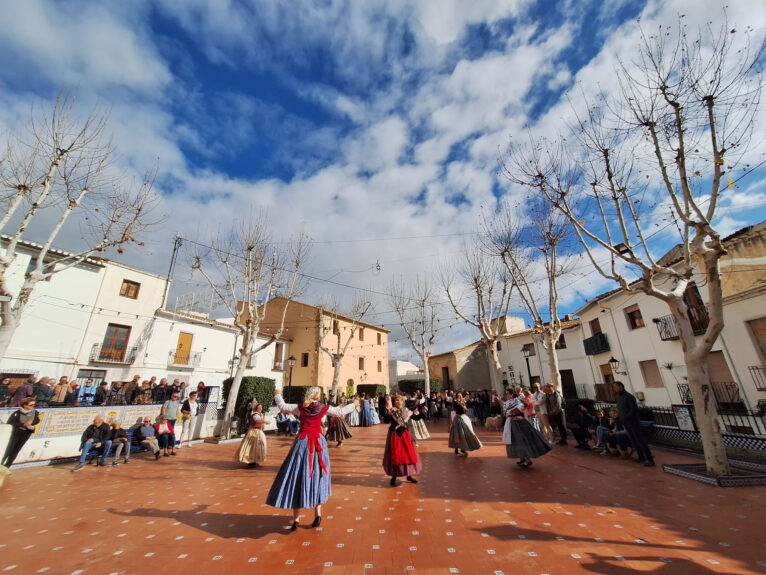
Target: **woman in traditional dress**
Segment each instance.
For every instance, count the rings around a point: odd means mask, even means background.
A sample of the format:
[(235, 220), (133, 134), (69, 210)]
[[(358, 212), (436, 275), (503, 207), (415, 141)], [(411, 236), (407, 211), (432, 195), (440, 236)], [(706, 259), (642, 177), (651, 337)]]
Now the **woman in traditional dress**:
[[(344, 417), (340, 416), (335, 416), (329, 415), (328, 427), (326, 433), (326, 437), (327, 441), (337, 441), (336, 447), (340, 447), (344, 440), (352, 438), (352, 434), (348, 428)], [(332, 407), (338, 407), (333, 396), (331, 396), (328, 405)]]
[(391, 476), (391, 486), (398, 486), (397, 477), (405, 476), (407, 481), (413, 483), (419, 482), (412, 476), (419, 474), (422, 468), (422, 464), (418, 452), (413, 444), (407, 426), (407, 421), (413, 413), (404, 406), (404, 398), (397, 394), (387, 401), (387, 409), (390, 422), (383, 459), (383, 467), (387, 475)]
[(369, 398), (365, 393), (362, 397), (362, 416), (360, 422), (362, 426), (367, 427), (372, 426), (372, 422), (371, 407), (370, 403)]
[(321, 505), (327, 501), (331, 493), (331, 476), (329, 455), (325, 438), (321, 432), (321, 420), (327, 414), (337, 417), (342, 417), (358, 406), (358, 401), (343, 407), (333, 407), (320, 404), (321, 390), (317, 387), (311, 387), (306, 390), (304, 403), (300, 404), (286, 404), (279, 390), (275, 390), (275, 402), (280, 411), (294, 414), (300, 417), (300, 431), (278, 473), (267, 496), (266, 503), (274, 507), (293, 510), (293, 523), (290, 530), (295, 531), (298, 527), (298, 517), (301, 509), (313, 508), (316, 512), (312, 527), (318, 527), (321, 522)]
[(453, 402), (452, 422), (449, 435), (449, 447), (454, 449), (455, 455), (459, 455), (468, 456), (467, 452), (480, 449), (482, 445), (474, 431), (471, 422), (466, 413), (466, 408), (462, 394), (458, 393)]
[(236, 460), (249, 466), (254, 467), (266, 460), (267, 454), (267, 443), (265, 434), (262, 429), (264, 425), (271, 422), (263, 417), (263, 405), (258, 404), (251, 414), (250, 419), (249, 427), (241, 443), (236, 456)]
[(371, 422), (372, 426), (380, 424), (380, 419), (377, 406), (378, 400), (378, 394), (368, 400), (370, 405), (371, 415)]
[(503, 442), (506, 446), (507, 458), (518, 458), (517, 464), (526, 469), (532, 465), (531, 458), (537, 458), (551, 450), (550, 444), (540, 432), (532, 426), (525, 416), (527, 408), (521, 396), (522, 390), (518, 386), (515, 390), (507, 389), (506, 394), (506, 401), (503, 408), (506, 420), (503, 432)]
[(349, 426), (357, 427), (360, 426), (361, 412), (361, 408), (359, 405), (359, 397), (356, 393), (353, 397), (353, 405), (355, 405), (354, 409), (348, 412), (347, 422)]
[(426, 412), (425, 402), (419, 404), (417, 399), (411, 399), (406, 402), (407, 409), (410, 410), (411, 414), (407, 421), (407, 427), (413, 440), (414, 440), (416, 445), (418, 441), (429, 439), (430, 435), (427, 428), (424, 420)]

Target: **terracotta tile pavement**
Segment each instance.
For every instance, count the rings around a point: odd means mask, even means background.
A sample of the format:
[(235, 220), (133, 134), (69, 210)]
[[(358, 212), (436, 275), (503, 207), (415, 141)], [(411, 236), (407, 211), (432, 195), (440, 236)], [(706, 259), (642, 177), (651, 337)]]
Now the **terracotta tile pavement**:
[[(354, 437), (338, 449), (331, 447), (333, 495), (323, 510), (322, 528), (310, 529), (313, 512), (305, 512), (300, 530), (289, 534), (290, 513), (265, 506), (265, 496), (290, 444), (290, 438), (269, 436), (269, 462), (254, 470), (232, 462), (237, 444), (200, 444), (158, 461), (145, 454), (135, 454), (130, 465), (102, 468), (88, 466), (74, 475), (70, 464), (14, 470), (0, 492), (0, 573), (34, 574), (241, 573), (271, 571), (333, 575), (399, 573), (442, 574), (504, 574), (649, 573), (677, 575), (715, 573), (766, 573), (766, 499), (761, 488), (726, 490), (706, 486), (626, 461), (560, 446), (525, 471), (506, 458), (499, 434), (479, 432), (485, 448), (459, 459), (446, 446), (446, 424), (431, 425), (432, 438), (419, 444), (425, 468), (419, 483), (390, 487), (380, 465), (387, 427), (353, 428)], [(682, 456), (658, 452), (657, 463), (684, 461)]]

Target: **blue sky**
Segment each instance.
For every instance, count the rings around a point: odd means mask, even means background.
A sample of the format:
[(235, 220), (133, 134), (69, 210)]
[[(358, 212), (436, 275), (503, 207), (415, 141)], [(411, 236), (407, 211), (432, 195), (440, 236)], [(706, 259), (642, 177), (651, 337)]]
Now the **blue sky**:
[[(204, 0), (105, 2), (33, 0), (0, 0), (0, 127), (13, 129), (28, 117), (30, 105), (52, 101), (61, 86), (77, 91), (83, 111), (96, 104), (109, 107), (121, 166), (138, 173), (157, 165), (167, 222), (146, 241), (148, 251), (125, 254), (126, 262), (164, 274), (175, 233), (205, 241), (250, 209), (268, 209), (276, 235), (288, 237), (302, 227), (316, 240), (310, 274), (353, 286), (384, 291), (392, 278), (410, 277), (458, 255), (484, 210), (493, 210), (499, 197), (517, 198), (519, 193), (498, 172), (498, 158), (512, 136), (531, 126), (539, 133), (555, 135), (567, 119), (565, 93), (579, 86), (590, 92), (612, 89), (614, 64), (637, 44), (636, 17), (647, 27), (673, 23), (681, 12), (692, 26), (721, 19), (721, 2), (682, 0), (664, 2), (600, 1), (451, 0), (338, 2), (298, 0), (291, 2)], [(723, 209), (720, 224), (725, 233), (766, 218), (763, 172), (756, 172), (739, 182)], [(585, 298), (613, 287), (583, 267), (562, 296), (562, 313), (576, 310)], [(745, 22), (763, 34), (766, 15), (744, 0), (727, 2), (730, 22)], [(469, 328), (456, 326), (437, 345), (442, 351), (478, 338)], [(304, 298), (310, 301), (331, 291), (348, 302), (353, 290), (315, 281)], [(174, 287), (174, 294), (201, 288), (181, 266)], [(380, 299), (373, 321), (394, 324), (388, 303)], [(657, 250), (673, 242), (672, 234), (657, 235)], [(404, 342), (391, 355), (408, 356)]]

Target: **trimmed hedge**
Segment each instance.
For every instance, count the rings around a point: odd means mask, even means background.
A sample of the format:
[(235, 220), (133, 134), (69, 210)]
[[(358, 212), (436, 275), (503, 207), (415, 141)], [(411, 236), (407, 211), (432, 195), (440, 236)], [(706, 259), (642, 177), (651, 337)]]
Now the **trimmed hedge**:
[[(265, 411), (274, 404), (273, 397), (274, 399), (275, 380), (268, 378), (249, 376), (244, 376), (242, 379), (235, 404), (234, 415), (239, 418), (238, 432), (241, 433), (246, 429), (248, 425), (246, 409), (247, 405), (254, 396), (263, 407)], [(224, 406), (225, 408), (233, 378), (227, 378), (223, 383), (223, 394)]]
[[(402, 393), (411, 394), (419, 390), (423, 392), (425, 391), (425, 378), (419, 379), (404, 379), (399, 381), (397, 385), (399, 389)], [(430, 391), (438, 393), (441, 391), (441, 380), (438, 378), (430, 378)]]
[(376, 384), (358, 384), (356, 390), (359, 395), (366, 394), (372, 398), (377, 393), (384, 395), (387, 393), (386, 387), (384, 385)]

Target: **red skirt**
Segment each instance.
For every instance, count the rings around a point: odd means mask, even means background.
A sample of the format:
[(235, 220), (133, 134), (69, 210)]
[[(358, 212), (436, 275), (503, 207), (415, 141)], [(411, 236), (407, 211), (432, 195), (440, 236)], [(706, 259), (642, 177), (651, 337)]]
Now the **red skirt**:
[(409, 431), (405, 431), (400, 437), (396, 432), (389, 430), (383, 460), (383, 466), (387, 475), (402, 476), (418, 475), (423, 467), (417, 451), (412, 443)]

